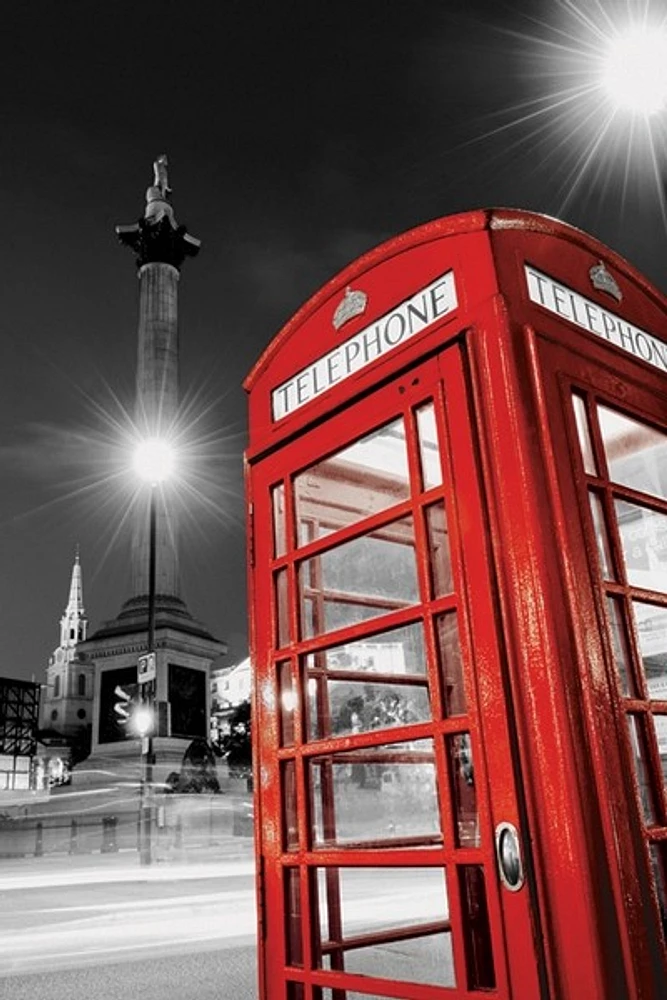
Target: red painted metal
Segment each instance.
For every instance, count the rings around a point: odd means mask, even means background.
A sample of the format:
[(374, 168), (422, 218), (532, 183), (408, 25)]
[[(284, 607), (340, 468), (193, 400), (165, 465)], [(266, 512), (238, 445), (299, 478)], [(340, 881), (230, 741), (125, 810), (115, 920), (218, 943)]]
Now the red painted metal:
[[(646, 762), (655, 818), (645, 825), (627, 737), (627, 717), (651, 720), (667, 710), (643, 689), (634, 700), (620, 697), (605, 601), (611, 593), (627, 610), (627, 634), (632, 637), (631, 605), (638, 592), (622, 575), (616, 584), (601, 579), (586, 492), (594, 487), (603, 499), (616, 566), (624, 560), (614, 516), (614, 499), (628, 496), (606, 474), (596, 407), (600, 399), (659, 428), (667, 426), (667, 378), (594, 332), (603, 310), (667, 342), (667, 307), (660, 295), (621, 258), (575, 229), (530, 213), (493, 210), (438, 220), (383, 245), (352, 264), (311, 299), (276, 337), (248, 378), (250, 434), (247, 469), (254, 731), (261, 997), (265, 1000), (346, 1000), (349, 996), (466, 999), (482, 992), (509, 999), (657, 1000), (666, 994), (665, 945), (648, 853), (667, 841), (667, 811), (657, 739), (647, 739)], [(450, 312), (278, 420), (272, 417), (271, 392), (450, 270), (455, 277), (457, 305)], [(387, 472), (340, 475), (340, 461), (302, 479), (306, 471), (389, 422), (401, 420), (389, 444), (405, 453), (404, 490), (389, 495)], [(571, 290), (590, 303), (593, 333), (529, 298), (524, 268), (526, 264)], [(515, 893), (500, 882), (493, 833), (501, 821), (518, 829), (527, 880)], [(387, 582), (383, 597), (363, 583), (364, 552), (381, 552), (414, 570), (414, 586), (395, 594)], [(441, 482), (423, 482), (417, 410), (431, 405), (442, 471)], [(466, 703), (448, 711), (457, 676), (444, 672), (441, 649), (456, 614)], [(595, 477), (583, 470), (571, 397), (574, 390), (583, 398), (599, 468)], [(333, 707), (337, 692), (363, 692), (368, 707), (374, 685), (386, 700), (375, 723)], [(364, 290), (368, 308), (337, 331), (331, 319), (347, 287)], [(423, 655), (403, 670), (391, 665), (387, 632), (405, 656), (407, 636), (422, 635)], [(592, 284), (589, 271), (601, 261), (622, 290), (622, 302)], [(363, 902), (363, 894), (384, 882), (394, 885), (399, 904)], [(383, 664), (371, 673), (353, 658), (380, 642)], [(445, 870), (448, 904), (431, 914), (434, 881)], [(410, 830), (407, 800), (433, 824)], [(429, 778), (413, 802), (405, 774)], [(424, 961), (399, 969), (398, 951), (411, 951)], [(641, 657), (632, 638), (632, 668), (641, 679)], [(279, 508), (281, 543), (274, 547), (272, 524)], [(431, 816), (427, 808), (431, 778), (438, 790)], [(639, 595), (667, 608), (667, 594)], [(651, 510), (667, 512), (667, 502), (651, 498)]]

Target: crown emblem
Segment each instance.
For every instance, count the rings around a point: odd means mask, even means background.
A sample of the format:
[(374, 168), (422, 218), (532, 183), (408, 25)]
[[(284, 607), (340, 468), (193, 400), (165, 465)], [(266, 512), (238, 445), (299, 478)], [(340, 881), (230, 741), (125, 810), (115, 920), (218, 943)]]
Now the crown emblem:
[(352, 290), (349, 285), (346, 290), (343, 298), (338, 305), (334, 313), (332, 322), (335, 329), (338, 330), (346, 323), (353, 318), (361, 314), (365, 311), (367, 303), (367, 296), (362, 290)]
[(623, 296), (620, 288), (614, 278), (606, 268), (602, 261), (590, 268), (589, 274), (593, 287), (612, 296), (619, 302), (622, 300)]

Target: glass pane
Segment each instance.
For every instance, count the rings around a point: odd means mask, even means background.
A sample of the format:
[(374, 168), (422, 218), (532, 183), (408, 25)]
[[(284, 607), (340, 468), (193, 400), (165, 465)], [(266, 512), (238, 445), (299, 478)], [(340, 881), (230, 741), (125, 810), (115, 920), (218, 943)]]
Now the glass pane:
[(653, 798), (647, 761), (647, 754), (646, 741), (641, 721), (639, 717), (632, 715), (627, 717), (632, 751), (632, 761), (638, 787), (644, 818), (647, 825), (651, 825), (654, 821), (655, 817)]
[(455, 820), (456, 844), (463, 847), (475, 847), (480, 845), (479, 827), (472, 748), (470, 734), (464, 733), (447, 738), (447, 742), (452, 788), (452, 796)]
[(467, 704), (463, 681), (463, 672), (456, 611), (447, 613), (437, 616), (434, 620), (443, 695), (443, 704), (445, 716), (465, 714), (467, 710)]
[(622, 694), (627, 697), (635, 694), (635, 687), (631, 675), (628, 643), (624, 618), (622, 600), (608, 595), (607, 600), (613, 654)]
[(441, 501), (426, 508), (426, 522), (429, 545), (429, 558), (432, 595), (435, 598), (451, 593), (453, 588), (451, 565), (444, 502)]
[(293, 982), (287, 982), (287, 1000), (305, 1000), (305, 989), (303, 983)]
[(653, 730), (656, 740), (660, 757), (661, 771), (660, 778), (667, 794), (667, 713), (662, 713), (654, 712), (649, 715), (649, 725)]
[(300, 545), (340, 529), (407, 499), (410, 495), (408, 462), (404, 423), (402, 419), (398, 419), (366, 436), (332, 456), (312, 466), (294, 479), (294, 492)]
[(275, 558), (284, 555), (286, 551), (285, 512), (285, 497), (284, 484), (280, 483), (271, 490), (273, 519), (274, 554)]
[(667, 701), (667, 608), (634, 600), (633, 605), (639, 649), (642, 661), (650, 699), (658, 701)]
[(407, 981), (453, 987), (455, 979), (447, 892), (444, 869), (416, 867), (392, 868), (344, 868), (316, 870), (316, 890), (319, 902), (319, 941), (314, 942), (317, 964), (324, 969), (344, 969), (348, 972), (376, 976), (395, 981)]
[(400, 843), (413, 840), (427, 844), (441, 841), (433, 744), (431, 738), (407, 743), (389, 744), (315, 757), (310, 761), (309, 774), (313, 829), (313, 847), (350, 846), (369, 847), (375, 845), (396, 846)]
[(297, 693), (294, 684), (290, 661), (278, 664), (280, 725), (280, 737), (282, 746), (290, 746), (294, 744), (295, 732), (294, 718), (297, 702)]
[(602, 576), (606, 581), (615, 579), (607, 529), (605, 521), (604, 510), (600, 496), (595, 491), (589, 491), (589, 498), (593, 523), (597, 545), (599, 563)]
[(459, 869), (460, 886), (468, 984), (470, 990), (491, 989), (495, 988), (495, 976), (490, 929), (483, 871), (480, 866), (466, 866)]
[(287, 959), (287, 964), (298, 967), (303, 965), (303, 959), (301, 929), (301, 907), (300, 872), (298, 868), (286, 868), (284, 877), (285, 899), (285, 918), (286, 924), (285, 931)]
[[(333, 647), (308, 656), (306, 661), (309, 702), (308, 723), (308, 739), (315, 739), (428, 720), (431, 716), (425, 678), (426, 670), (422, 623), (411, 625), (377, 634), (361, 640)], [(401, 683), (392, 682), (395, 676)]]
[(667, 942), (667, 845), (663, 844), (653, 844), (650, 848), (651, 864), (653, 877), (655, 881), (656, 886), (662, 931)]
[(427, 687), (425, 683), (399, 684), (372, 681), (367, 678), (336, 680), (326, 678), (309, 681), (308, 689), (310, 697), (308, 723), (308, 738), (312, 740), (380, 729), (387, 729), (429, 720), (431, 716)]
[(585, 472), (591, 475), (597, 474), (585, 402), (583, 398), (577, 394), (573, 394), (572, 398), (578, 435)]
[(281, 769), (282, 775), (283, 803), (283, 841), (286, 851), (294, 851), (299, 849), (297, 813), (296, 773), (294, 760), (284, 762)]
[[(372, 533), (350, 541), (303, 562), (299, 568), (299, 584), (302, 612), (302, 627), (307, 635), (320, 634), (378, 616), (390, 611), (410, 606), (418, 601), (414, 527), (412, 517), (407, 517), (380, 528)], [(310, 614), (307, 606), (312, 601)]]
[(615, 504), (628, 580), (631, 585), (651, 590), (667, 593), (667, 515), (635, 504), (618, 500)]
[(610, 478), (614, 482), (667, 500), (667, 436), (641, 422), (599, 405), (598, 414)]
[(376, 633), (360, 640), (330, 647), (308, 658), (309, 670), (315, 669), (315, 658), (317, 658), (317, 669), (331, 672), (342, 671), (367, 674), (414, 675), (426, 676), (426, 669), (422, 622), (418, 622), (410, 625)]
[(436, 422), (434, 406), (432, 402), (419, 408), (416, 413), (419, 442), (422, 481), (423, 489), (426, 490), (442, 484), (442, 475)]
[(287, 569), (283, 568), (276, 573), (275, 578), (275, 595), (277, 627), (277, 647), (281, 648), (289, 644), (289, 621), (288, 598), (288, 584)]

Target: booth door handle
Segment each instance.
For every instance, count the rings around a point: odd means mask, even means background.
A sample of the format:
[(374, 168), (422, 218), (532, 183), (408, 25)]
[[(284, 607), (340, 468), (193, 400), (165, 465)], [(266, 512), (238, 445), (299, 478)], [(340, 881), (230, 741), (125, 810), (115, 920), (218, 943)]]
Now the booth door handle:
[(499, 876), (506, 889), (513, 892), (519, 891), (523, 886), (525, 879), (522, 855), (519, 835), (515, 826), (507, 822), (501, 822), (496, 826), (495, 835), (496, 856)]

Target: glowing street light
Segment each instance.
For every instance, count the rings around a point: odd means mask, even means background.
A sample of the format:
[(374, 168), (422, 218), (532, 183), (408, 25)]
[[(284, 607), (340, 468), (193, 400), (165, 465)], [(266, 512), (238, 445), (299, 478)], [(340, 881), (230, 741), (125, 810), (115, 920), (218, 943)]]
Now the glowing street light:
[(141, 817), (140, 864), (151, 865), (152, 808), (149, 796), (152, 783), (153, 750), (152, 745), (152, 733), (155, 721), (155, 670), (156, 666), (155, 639), (157, 498), (158, 486), (166, 481), (175, 469), (174, 452), (168, 441), (157, 437), (150, 437), (139, 443), (134, 452), (134, 468), (141, 479), (150, 484), (149, 529), (149, 552), (147, 660), (152, 668), (152, 675), (141, 684), (145, 694), (141, 709), (135, 715), (135, 727), (142, 739), (142, 775), (140, 811)]
[(160, 438), (148, 438), (138, 444), (135, 450), (133, 466), (139, 477), (154, 486), (166, 480), (173, 474), (175, 463), (174, 450), (168, 441)]
[(149, 705), (143, 703), (135, 709), (132, 718), (132, 724), (136, 732), (142, 739), (149, 735), (153, 727), (154, 721), (154, 714)]
[(601, 85), (616, 109), (648, 117), (664, 109), (667, 104), (667, 30), (643, 24), (634, 26), (610, 39), (607, 52), (602, 64)]
[(524, 96), (498, 110), (497, 123), (475, 141), (494, 141), (506, 136), (504, 152), (511, 152), (513, 168), (522, 150), (530, 161), (530, 169), (544, 174), (550, 214), (561, 215), (578, 200), (587, 210), (593, 194), (608, 201), (612, 211), (631, 212), (632, 200), (656, 189), (658, 209), (667, 232), (667, 205), (664, 195), (664, 164), (667, 158), (667, 16), (663, 0), (604, 3), (599, 0), (556, 0), (545, 6), (545, 15), (524, 14), (526, 29), (499, 29), (505, 38), (509, 60), (518, 66), (517, 93)]

